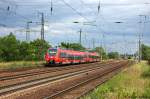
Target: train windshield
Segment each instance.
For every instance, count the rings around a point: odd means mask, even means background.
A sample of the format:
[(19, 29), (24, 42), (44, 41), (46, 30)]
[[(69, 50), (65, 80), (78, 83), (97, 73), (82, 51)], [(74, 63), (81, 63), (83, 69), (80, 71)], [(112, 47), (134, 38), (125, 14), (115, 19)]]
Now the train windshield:
[(57, 52), (57, 49), (49, 49), (48, 52), (50, 56), (55, 56)]

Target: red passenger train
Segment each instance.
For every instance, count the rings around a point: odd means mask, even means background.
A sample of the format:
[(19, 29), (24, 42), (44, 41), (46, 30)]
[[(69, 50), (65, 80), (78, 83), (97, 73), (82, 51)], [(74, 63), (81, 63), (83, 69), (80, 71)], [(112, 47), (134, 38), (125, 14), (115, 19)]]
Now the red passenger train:
[(67, 64), (82, 63), (95, 62), (99, 61), (99, 54), (95, 52), (83, 52), (79, 51), (69, 50), (58, 48), (49, 48), (46, 53), (45, 55), (45, 59), (48, 65), (49, 64)]

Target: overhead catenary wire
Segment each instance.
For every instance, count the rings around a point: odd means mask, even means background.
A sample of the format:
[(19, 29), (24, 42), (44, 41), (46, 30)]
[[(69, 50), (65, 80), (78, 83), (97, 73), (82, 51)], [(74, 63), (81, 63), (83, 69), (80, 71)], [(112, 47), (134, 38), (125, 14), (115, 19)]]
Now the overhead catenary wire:
[(7, 1), (9, 0), (0, 0), (1, 3), (6, 3), (4, 4), (10, 5), (17, 6), (16, 2), (13, 0), (9, 1), (11, 0)]
[(64, 4), (70, 8), (80, 16), (83, 18), (87, 21), (88, 21), (90, 20), (85, 17), (86, 16), (81, 15), (83, 14), (79, 12), (68, 3), (64, 0), (61, 0)]
[(96, 12), (93, 12), (94, 11), (96, 10), (93, 10), (93, 8), (89, 6), (82, 0), (80, 0), (80, 1), (84, 7), (85, 7), (91, 10), (96, 16)]
[[(11, 12), (11, 14), (20, 16), (20, 18), (22, 18), (26, 20), (28, 20), (30, 19), (14, 11), (9, 11), (10, 14)], [(6, 9), (2, 8), (0, 8), (0, 10), (6, 11)]]

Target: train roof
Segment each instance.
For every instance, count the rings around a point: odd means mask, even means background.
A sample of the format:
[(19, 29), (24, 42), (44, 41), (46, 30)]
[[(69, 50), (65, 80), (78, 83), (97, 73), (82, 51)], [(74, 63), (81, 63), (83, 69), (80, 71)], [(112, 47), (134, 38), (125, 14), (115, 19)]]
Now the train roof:
[(60, 50), (66, 52), (66, 51), (71, 53), (84, 54), (85, 52), (92, 55), (98, 55), (96, 56), (100, 55), (96, 52), (90, 51), (79, 51), (70, 49), (58, 48), (48, 48), (51, 49)]

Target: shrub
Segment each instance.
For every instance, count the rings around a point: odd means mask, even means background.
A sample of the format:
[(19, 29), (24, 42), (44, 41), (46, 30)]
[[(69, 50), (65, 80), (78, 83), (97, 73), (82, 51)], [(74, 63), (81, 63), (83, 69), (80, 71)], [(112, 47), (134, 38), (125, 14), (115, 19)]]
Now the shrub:
[(51, 47), (48, 42), (47, 42), (44, 40), (37, 39), (33, 41), (30, 42), (20, 41), (16, 39), (15, 34), (14, 36), (11, 32), (9, 35), (2, 37), (0, 37), (0, 62), (3, 61), (13, 61), (26, 60), (30, 61), (28, 60), (43, 60), (43, 57), (46, 51), (49, 47)]

